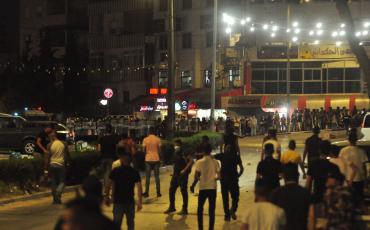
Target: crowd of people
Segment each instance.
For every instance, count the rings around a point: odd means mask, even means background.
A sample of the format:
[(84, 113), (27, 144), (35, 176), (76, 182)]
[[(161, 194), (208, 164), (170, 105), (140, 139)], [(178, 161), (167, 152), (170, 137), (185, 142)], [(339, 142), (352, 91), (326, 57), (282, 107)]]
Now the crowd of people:
[[(314, 226), (320, 218), (327, 220), (324, 229), (355, 229), (355, 214), (363, 212), (363, 200), (367, 177), (365, 165), (368, 160), (366, 153), (357, 146), (358, 132), (353, 128), (348, 135), (349, 146), (342, 149), (318, 137), (321, 129), (317, 126), (312, 129), (313, 135), (306, 140), (303, 157), (296, 150), (296, 142), (290, 139), (287, 151), (283, 151), (279, 142), (276, 129), (270, 129), (262, 144), (261, 159), (257, 166), (255, 188), (255, 203), (241, 212), (242, 229), (272, 229), (305, 230), (310, 225)], [(143, 189), (140, 176), (132, 160), (136, 150), (134, 139), (127, 136), (118, 137), (114, 134), (112, 125), (106, 125), (104, 134), (99, 140), (98, 149), (101, 153), (101, 167), (103, 183), (99, 181), (99, 176), (89, 176), (84, 183), (85, 197), (81, 197), (67, 203), (65, 211), (57, 225), (57, 229), (93, 229), (119, 229), (125, 216), (128, 229), (135, 229), (135, 212), (141, 210), (143, 206), (142, 200), (151, 196), (150, 187), (151, 172), (154, 172), (156, 196), (161, 197), (160, 171), (162, 142), (154, 127), (149, 128), (149, 134), (142, 142), (145, 159), (145, 184)], [(233, 124), (227, 122), (220, 153), (212, 154), (213, 150), (208, 137), (204, 136), (201, 143), (195, 148), (196, 152), (192, 154), (185, 153), (180, 139), (174, 141), (173, 174), (168, 188), (169, 194), (168, 210), (163, 210), (165, 214), (176, 213), (175, 198), (177, 189), (180, 188), (183, 204), (178, 214), (188, 215), (188, 191), (194, 192), (197, 185), (199, 190), (197, 214), (198, 229), (203, 229), (203, 214), (205, 202), (209, 202), (209, 229), (214, 229), (217, 191), (217, 181), (220, 181), (225, 222), (236, 220), (240, 193), (239, 178), (244, 171), (238, 139)], [(68, 147), (59, 139), (52, 128), (45, 128), (43, 137), (48, 137), (49, 144), (40, 139), (38, 142), (45, 155), (44, 177), (50, 177), (54, 204), (61, 204), (66, 170), (69, 163)], [(113, 222), (103, 215), (101, 210), (103, 204), (110, 206), (113, 202)], [(305, 187), (299, 186), (300, 170), (306, 182)], [(193, 169), (194, 179), (189, 188), (189, 177)], [(308, 164), (307, 173), (304, 165), (306, 159)], [(90, 217), (95, 220), (90, 222)]]

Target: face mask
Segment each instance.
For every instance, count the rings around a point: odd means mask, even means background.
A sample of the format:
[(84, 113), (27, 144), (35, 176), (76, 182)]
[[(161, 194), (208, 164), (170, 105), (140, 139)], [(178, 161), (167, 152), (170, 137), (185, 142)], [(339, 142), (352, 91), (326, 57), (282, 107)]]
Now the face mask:
[(175, 152), (179, 152), (181, 148), (180, 146), (174, 146), (174, 148)]

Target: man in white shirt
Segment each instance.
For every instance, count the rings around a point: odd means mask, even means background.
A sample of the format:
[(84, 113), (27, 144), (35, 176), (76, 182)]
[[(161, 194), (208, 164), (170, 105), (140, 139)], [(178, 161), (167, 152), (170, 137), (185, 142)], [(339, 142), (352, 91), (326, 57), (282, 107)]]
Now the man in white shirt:
[(197, 211), (198, 221), (198, 229), (203, 230), (203, 210), (205, 202), (208, 198), (209, 206), (209, 229), (212, 230), (214, 229), (215, 217), (216, 202), (217, 190), (217, 180), (219, 179), (220, 167), (218, 162), (210, 155), (212, 150), (211, 145), (207, 143), (203, 145), (204, 157), (196, 162), (195, 168), (195, 179), (199, 179), (199, 188), (198, 207)]
[(352, 129), (349, 134), (348, 139), (350, 145), (344, 148), (340, 151), (339, 158), (344, 162), (345, 166), (345, 175), (347, 183), (349, 186), (353, 187), (354, 194), (353, 195), (356, 200), (356, 204), (360, 204), (363, 198), (364, 186), (364, 181), (367, 179), (365, 163), (368, 162), (368, 158), (364, 151), (358, 147), (356, 145), (358, 139), (357, 134), (357, 130)]
[(242, 219), (242, 225), (241, 230), (278, 230), (285, 229), (286, 221), (286, 217), (283, 209), (267, 201), (268, 199), (269, 190), (265, 184), (261, 181), (257, 181), (255, 189), (255, 202), (257, 202), (247, 209)]

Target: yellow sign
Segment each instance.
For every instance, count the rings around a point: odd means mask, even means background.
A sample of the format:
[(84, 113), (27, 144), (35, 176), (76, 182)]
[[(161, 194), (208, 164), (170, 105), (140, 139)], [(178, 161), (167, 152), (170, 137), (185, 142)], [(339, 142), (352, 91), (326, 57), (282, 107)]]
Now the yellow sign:
[(353, 58), (355, 57), (351, 50), (349, 46), (345, 45), (338, 46), (334, 45), (303, 45), (299, 47), (299, 58), (306, 59), (332, 59), (349, 58)]

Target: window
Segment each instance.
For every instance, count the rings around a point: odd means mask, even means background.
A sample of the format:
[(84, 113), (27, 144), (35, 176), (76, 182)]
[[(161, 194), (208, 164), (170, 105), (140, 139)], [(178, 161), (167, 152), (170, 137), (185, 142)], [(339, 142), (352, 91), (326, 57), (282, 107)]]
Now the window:
[(200, 18), (200, 29), (211, 29), (213, 26), (213, 16), (211, 15), (201, 15)]
[(229, 82), (229, 87), (237, 88), (242, 86), (241, 85), (240, 73), (239, 69), (230, 69), (228, 70)]
[(183, 0), (183, 10), (187, 10), (192, 8), (192, 0)]
[(159, 38), (159, 49), (164, 50), (166, 50), (168, 47), (168, 38), (166, 34), (162, 34), (164, 35), (160, 35)]
[(322, 90), (321, 89), (321, 81), (317, 82), (304, 82), (304, 93), (307, 94), (320, 94)]
[(293, 94), (301, 94), (302, 92), (302, 83), (300, 82), (291, 82), (290, 85), (290, 92)]
[(357, 93), (361, 92), (361, 86), (360, 81), (346, 81), (345, 84), (345, 93)]
[(204, 73), (204, 83), (205, 87), (210, 87), (211, 85), (211, 80), (212, 74), (210, 70), (205, 70)]
[(347, 81), (352, 80), (359, 80), (361, 79), (361, 75), (360, 70), (359, 68), (349, 68), (345, 69), (345, 78)]
[(183, 27), (183, 19), (181, 18), (176, 18), (175, 25), (175, 31), (181, 31)]
[(332, 68), (328, 69), (328, 75), (329, 75), (328, 79), (331, 80), (343, 80), (344, 78), (344, 73), (343, 68)]
[(302, 70), (300, 69), (291, 69), (290, 72), (290, 80), (293, 81), (302, 81)]
[(153, 21), (154, 25), (154, 32), (165, 32), (165, 20), (163, 19), (157, 19)]
[(159, 83), (158, 81), (159, 87), (167, 87), (168, 83), (167, 84), (168, 80), (168, 71), (166, 70), (160, 70), (159, 73)]
[(264, 70), (253, 70), (252, 73), (252, 80), (259, 81), (264, 81)]
[(181, 74), (181, 88), (191, 88), (192, 86), (192, 81), (191, 72), (189, 71), (182, 71)]
[(206, 35), (206, 47), (208, 48), (213, 47), (213, 32), (207, 32)]
[(328, 84), (328, 93), (343, 93), (343, 81), (329, 81)]
[(278, 83), (274, 82), (266, 82), (265, 85), (265, 93), (268, 94), (277, 94), (278, 92)]
[(182, 36), (182, 48), (187, 49), (193, 48), (192, 47), (192, 33), (184, 33)]
[(159, 3), (159, 11), (166, 11), (168, 8), (167, 4), (168, 0), (160, 0)]
[(263, 94), (264, 92), (264, 83), (262, 82), (252, 82), (252, 93), (255, 94)]
[(277, 81), (278, 79), (278, 71), (276, 70), (266, 70), (265, 75), (265, 79), (266, 81), (269, 80)]

